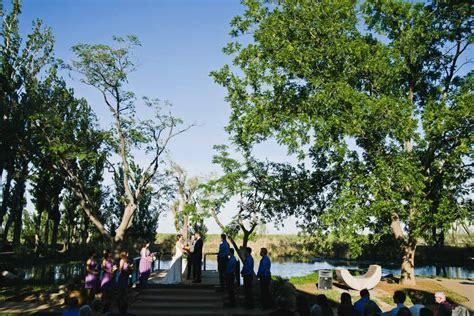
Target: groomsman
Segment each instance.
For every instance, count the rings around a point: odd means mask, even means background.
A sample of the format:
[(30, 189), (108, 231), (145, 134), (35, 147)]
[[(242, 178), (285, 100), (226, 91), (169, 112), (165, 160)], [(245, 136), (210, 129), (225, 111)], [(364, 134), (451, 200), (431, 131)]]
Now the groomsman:
[(225, 234), (221, 234), (221, 242), (219, 247), (219, 251), (217, 257), (218, 265), (218, 269), (220, 286), (222, 290), (225, 288), (225, 278), (224, 273), (226, 269), (227, 265), (229, 259), (230, 247), (226, 239), (226, 235)]
[(199, 232), (197, 232), (193, 235), (195, 235), (195, 239), (193, 255), (193, 271), (194, 279), (192, 283), (201, 283), (201, 274), (202, 258), (203, 242), (201, 238), (201, 236)]
[(192, 272), (193, 279), (195, 279), (196, 274), (193, 268), (194, 263), (193, 262), (193, 256), (195, 240), (195, 236), (193, 235), (192, 234), (189, 246), (189, 248), (187, 256), (187, 279), (189, 280), (191, 277), (191, 270)]
[(268, 252), (266, 248), (261, 248), (260, 252), (261, 258), (258, 269), (257, 276), (260, 280), (260, 289), (261, 293), (262, 309), (267, 309), (271, 307), (271, 300), (269, 286), (270, 288), (271, 272), (271, 262), (268, 256)]
[(252, 309), (254, 306), (252, 289), (252, 285), (254, 270), (254, 261), (251, 255), (251, 248), (246, 246), (245, 257), (242, 270), (241, 269), (241, 274), (243, 278), (244, 285), (245, 301), (244, 305), (246, 309)]
[(234, 284), (235, 272), (237, 264), (237, 261), (234, 255), (234, 249), (229, 249), (229, 253), (230, 255), (224, 271), (224, 275), (227, 287), (228, 299), (229, 302), (224, 304), (225, 307), (235, 307), (235, 301)]

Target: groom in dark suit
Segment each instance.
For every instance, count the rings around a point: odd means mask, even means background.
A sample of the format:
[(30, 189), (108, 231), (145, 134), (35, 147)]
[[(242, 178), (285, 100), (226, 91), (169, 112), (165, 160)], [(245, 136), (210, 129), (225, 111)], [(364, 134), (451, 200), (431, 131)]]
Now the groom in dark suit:
[(194, 278), (193, 283), (201, 283), (201, 276), (202, 256), (203, 242), (201, 238), (200, 232), (196, 232), (195, 235), (195, 240), (193, 256), (193, 276)]

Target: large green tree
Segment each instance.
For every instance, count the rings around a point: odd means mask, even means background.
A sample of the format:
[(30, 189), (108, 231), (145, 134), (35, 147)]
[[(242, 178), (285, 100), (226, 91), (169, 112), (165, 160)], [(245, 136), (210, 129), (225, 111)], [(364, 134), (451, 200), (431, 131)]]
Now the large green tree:
[(244, 0), (245, 12), (233, 19), (231, 34), (237, 38), (223, 49), (225, 53), (234, 56), (233, 63), (237, 70), (227, 65), (211, 74), (215, 80), (228, 90), (227, 99), (232, 108), (228, 129), (238, 144), (259, 143), (272, 137), (301, 158), (309, 156), (313, 165), (307, 170), (317, 190), (311, 196), (320, 196), (325, 202), (288, 210), (287, 214), (305, 217), (303, 225), (306, 229), (333, 230), (344, 236), (359, 234), (366, 228), (378, 235), (390, 233), (399, 241), (402, 255), (401, 283), (415, 283), (414, 267), (415, 249), (421, 237), (431, 238), (457, 220), (465, 219), (472, 211), (473, 111), (473, 76), (471, 63), (466, 54), (472, 41), (472, 7), (468, 1), (442, 1), (412, 2), (388, 0), (347, 1), (333, 2), (303, 0), (273, 1)]
[(53, 39), (50, 29), (43, 27), (40, 20), (34, 21), (32, 31), (25, 40), (21, 37), (19, 23), (19, 16), (21, 12), (20, 0), (13, 0), (10, 12), (5, 12), (3, 8), (3, 1), (0, 1), (0, 58), (0, 180), (6, 173), (5, 182), (1, 184), (2, 196), (0, 211), (0, 227), (5, 220), (3, 241), (7, 239), (11, 227), (13, 227), (13, 243), (19, 244), (21, 235), (23, 212), (26, 202), (25, 194), (27, 180), (29, 172), (32, 148), (34, 144), (31, 140), (31, 124), (29, 117), (38, 111), (37, 103), (32, 102), (31, 94), (36, 90), (41, 72), (46, 70), (52, 59)]
[[(127, 90), (128, 75), (136, 69), (132, 54), (133, 48), (141, 44), (135, 36), (127, 36), (126, 38), (114, 37), (115, 46), (111, 46), (103, 44), (92, 45), (88, 44), (79, 44), (72, 47), (77, 58), (65, 67), (80, 74), (82, 82), (97, 89), (104, 100), (104, 105), (112, 115), (112, 123), (108, 131), (108, 144), (111, 150), (116, 156), (108, 161), (109, 168), (113, 169), (116, 179), (119, 170), (123, 170), (123, 183), (124, 195), (118, 200), (125, 206), (120, 223), (115, 231), (114, 240), (120, 243), (124, 238), (127, 229), (131, 227), (138, 206), (148, 185), (153, 184), (153, 180), (163, 168), (166, 162), (164, 158), (168, 144), (176, 136), (188, 130), (191, 126), (181, 127), (182, 121), (168, 112), (158, 100), (143, 97), (141, 106), (150, 112), (151, 119), (139, 119), (136, 111), (138, 100), (132, 91)], [(134, 182), (130, 166), (133, 155), (140, 153), (149, 155), (149, 163), (141, 168), (142, 172), (138, 183), (132, 188)]]

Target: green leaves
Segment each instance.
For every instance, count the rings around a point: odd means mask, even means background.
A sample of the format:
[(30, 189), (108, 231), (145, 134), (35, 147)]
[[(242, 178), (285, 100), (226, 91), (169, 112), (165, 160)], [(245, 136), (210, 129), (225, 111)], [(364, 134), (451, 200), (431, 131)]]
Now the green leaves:
[[(367, 228), (374, 234), (385, 234), (391, 229), (392, 215), (396, 214), (403, 224), (404, 238), (411, 241), (429, 237), (431, 231), (465, 219), (466, 210), (472, 206), (472, 185), (468, 180), (472, 175), (473, 130), (472, 101), (472, 75), (460, 70), (462, 66), (473, 68), (470, 63), (461, 62), (472, 40), (472, 14), (465, 3), (437, 2), (376, 1), (368, 0), (363, 2), (345, 1), (336, 4), (310, 1), (286, 1), (282, 2), (248, 1), (244, 14), (232, 20), (232, 34), (237, 37), (223, 50), (234, 57), (233, 64), (238, 70), (226, 65), (211, 74), (215, 81), (227, 89), (227, 99), (232, 110), (227, 129), (236, 144), (245, 148), (272, 138), (300, 159), (311, 158), (312, 168), (271, 165), (277, 181), (269, 189), (282, 203), (273, 203), (275, 214), (295, 215), (307, 231), (334, 231), (349, 239)], [(248, 43), (249, 31), (254, 38)]]

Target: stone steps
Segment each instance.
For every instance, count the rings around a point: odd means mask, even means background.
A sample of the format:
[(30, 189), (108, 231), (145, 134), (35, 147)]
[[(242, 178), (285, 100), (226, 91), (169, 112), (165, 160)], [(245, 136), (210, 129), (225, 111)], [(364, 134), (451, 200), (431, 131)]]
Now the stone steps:
[[(188, 316), (193, 315), (224, 316), (257, 316), (268, 315), (268, 311), (264, 312), (259, 309), (247, 310), (239, 306), (235, 308), (224, 308), (224, 303), (226, 300), (227, 293), (218, 290), (218, 278), (211, 278), (217, 275), (216, 272), (207, 271), (207, 278), (203, 278), (203, 283), (197, 284), (189, 282), (176, 285), (165, 285), (149, 283), (149, 287), (141, 291), (129, 308), (129, 312), (138, 315), (142, 315), (146, 316), (151, 315), (183, 315)], [(243, 299), (239, 297), (242, 291), (237, 289), (236, 294), (237, 301), (242, 303)]]

